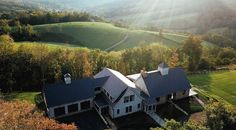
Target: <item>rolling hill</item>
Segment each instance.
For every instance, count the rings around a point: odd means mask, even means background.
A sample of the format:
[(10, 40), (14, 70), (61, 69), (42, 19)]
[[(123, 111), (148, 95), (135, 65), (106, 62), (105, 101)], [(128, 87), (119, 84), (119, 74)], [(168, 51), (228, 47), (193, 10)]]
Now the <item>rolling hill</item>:
[[(131, 30), (123, 28), (116, 27), (108, 23), (92, 22), (70, 22), (68, 23), (48, 24), (44, 25), (40, 25), (34, 26), (34, 28), (40, 36), (40, 42), (44, 42), (65, 43), (65, 45), (75, 46), (79, 46), (91, 48), (98, 48), (102, 50), (108, 50), (106, 51), (116, 50), (120, 50), (137, 46), (143, 44), (148, 44), (157, 43), (165, 45), (171, 47), (177, 47), (181, 46), (187, 37), (187, 36), (180, 35), (168, 33), (164, 33), (162, 38), (158, 34), (158, 32), (154, 32), (141, 30)], [(211, 43), (206, 43), (209, 45)]]

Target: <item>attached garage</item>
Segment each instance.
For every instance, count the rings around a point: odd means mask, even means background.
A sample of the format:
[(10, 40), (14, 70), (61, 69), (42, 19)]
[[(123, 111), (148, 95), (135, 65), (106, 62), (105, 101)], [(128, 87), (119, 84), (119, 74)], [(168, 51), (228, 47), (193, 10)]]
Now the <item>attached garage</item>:
[(71, 113), (78, 112), (78, 104), (71, 104), (73, 105), (68, 105), (68, 113)]
[(82, 110), (90, 109), (91, 108), (90, 103), (91, 105), (90, 101), (85, 101), (80, 103), (81, 109)]
[(56, 117), (60, 116), (65, 115), (65, 107), (59, 107), (54, 109), (54, 113), (55, 117)]
[(79, 80), (75, 80), (67, 83), (59, 83), (51, 85), (46, 86), (44, 90), (45, 103), (46, 103), (47, 108), (47, 112), (49, 116), (49, 117), (54, 118), (61, 118), (59, 117), (75, 114), (83, 111), (90, 110), (93, 106), (92, 101), (95, 96), (95, 88), (101, 87), (106, 81), (109, 77), (102, 77), (104, 78), (99, 78), (95, 79), (91, 78), (87, 78)]

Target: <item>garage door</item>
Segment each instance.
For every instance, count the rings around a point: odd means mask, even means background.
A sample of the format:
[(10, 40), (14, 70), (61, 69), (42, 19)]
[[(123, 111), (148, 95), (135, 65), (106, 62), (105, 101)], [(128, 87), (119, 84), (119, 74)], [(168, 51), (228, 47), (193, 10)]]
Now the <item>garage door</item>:
[(55, 117), (63, 115), (65, 115), (65, 107), (58, 107), (60, 108), (56, 108), (55, 107), (54, 112)]

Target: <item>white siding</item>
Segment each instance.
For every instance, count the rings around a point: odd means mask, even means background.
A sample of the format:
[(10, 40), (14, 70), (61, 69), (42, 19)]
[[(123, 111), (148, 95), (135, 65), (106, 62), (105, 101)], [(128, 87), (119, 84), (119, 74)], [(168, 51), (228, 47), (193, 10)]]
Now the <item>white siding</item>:
[[(111, 111), (111, 117), (116, 118), (122, 116), (123, 116), (136, 112), (141, 111), (142, 105), (142, 98), (141, 100), (140, 96), (133, 92), (134, 91), (130, 89), (132, 88), (128, 88), (128, 90), (126, 92), (122, 97), (115, 105)], [(134, 95), (134, 101), (130, 101), (126, 103), (124, 103), (124, 97), (128, 96), (132, 96), (130, 95)], [(129, 107), (127, 106), (132, 106), (132, 112), (126, 113), (126, 107)], [(120, 113), (118, 115), (117, 113), (117, 109), (119, 109)], [(140, 104), (140, 108), (138, 108), (138, 104)]]
[(135, 82), (136, 87), (140, 88), (142, 91), (148, 95), (149, 95), (149, 93), (147, 89), (143, 79), (141, 75)]

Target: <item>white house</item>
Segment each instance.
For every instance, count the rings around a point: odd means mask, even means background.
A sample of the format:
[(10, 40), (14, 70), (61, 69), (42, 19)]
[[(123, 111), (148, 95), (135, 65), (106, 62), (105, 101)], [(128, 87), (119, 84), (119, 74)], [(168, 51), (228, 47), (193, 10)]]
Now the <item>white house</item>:
[(142, 111), (148, 112), (149, 111), (156, 111), (156, 106), (165, 103), (169, 100), (176, 100), (184, 98), (189, 96), (189, 92), (191, 88), (190, 84), (182, 68), (170, 68), (165, 64), (163, 63), (158, 66), (157, 70), (147, 72), (142, 70), (139, 74), (128, 75), (127, 77), (123, 75), (119, 72), (105, 67), (102, 71), (97, 74), (92, 78), (83, 79), (79, 80), (71, 81), (71, 76), (68, 74), (64, 75), (65, 83), (54, 84), (49, 86), (45, 88), (44, 93), (45, 101), (49, 117), (54, 118), (62, 117), (81, 112), (89, 110), (93, 108), (101, 115), (108, 114), (111, 118), (115, 118), (131, 114), (135, 112)]

